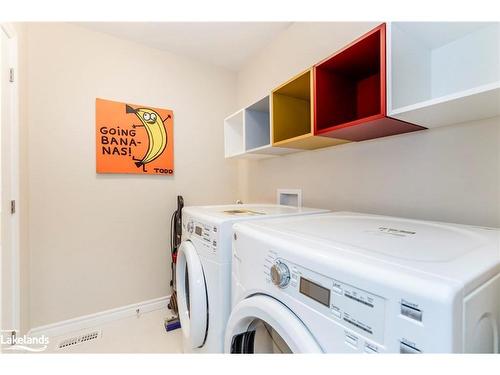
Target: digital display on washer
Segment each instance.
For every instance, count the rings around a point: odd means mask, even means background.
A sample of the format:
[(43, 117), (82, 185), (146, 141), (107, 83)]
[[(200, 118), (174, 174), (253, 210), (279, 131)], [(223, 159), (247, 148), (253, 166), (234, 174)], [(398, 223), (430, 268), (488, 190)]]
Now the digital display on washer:
[(200, 236), (202, 235), (202, 228), (198, 226), (196, 226), (195, 229), (195, 233)]
[(300, 279), (300, 287), (299, 291), (303, 294), (324, 305), (328, 307), (330, 306), (330, 290), (311, 281), (302, 277)]

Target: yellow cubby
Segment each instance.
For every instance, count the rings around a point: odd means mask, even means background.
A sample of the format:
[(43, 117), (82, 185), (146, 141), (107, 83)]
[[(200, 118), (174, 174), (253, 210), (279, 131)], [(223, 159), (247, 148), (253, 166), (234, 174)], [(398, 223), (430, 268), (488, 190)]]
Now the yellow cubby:
[(272, 91), (271, 108), (272, 138), (272, 143), (273, 147), (282, 147), (300, 149), (313, 149), (331, 146), (347, 142), (348, 141), (338, 139), (314, 136), (313, 117), (313, 71), (310, 69), (301, 73), (274, 90)]

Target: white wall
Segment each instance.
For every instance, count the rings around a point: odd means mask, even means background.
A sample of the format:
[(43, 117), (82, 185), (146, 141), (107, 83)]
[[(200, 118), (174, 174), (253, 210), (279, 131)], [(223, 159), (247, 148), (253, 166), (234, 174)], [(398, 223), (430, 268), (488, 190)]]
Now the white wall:
[[(262, 160), (240, 162), (240, 194), (245, 201), (275, 201), (276, 188), (302, 188), (304, 205), (339, 210), (348, 210), (499, 227), (500, 223), (500, 118), (496, 118), (469, 124), (463, 124), (345, 145)], [(238, 103), (240, 108), (248, 105), (297, 73), (329, 55), (353, 39), (374, 27), (378, 23), (299, 23), (291, 26), (249, 62), (238, 74)]]
[[(235, 108), (236, 77), (234, 73), (161, 51), (148, 48), (74, 25), (46, 23), (27, 25), (28, 92), (29, 226), (31, 261), (31, 326), (34, 327), (169, 294), (170, 267), (169, 244), (169, 225), (177, 194), (183, 194), (186, 204), (230, 203), (237, 198), (237, 164), (233, 161), (225, 161), (223, 154), (223, 130), (221, 119)], [(174, 177), (134, 175), (95, 175), (95, 97), (173, 109), (175, 117), (175, 173)]]

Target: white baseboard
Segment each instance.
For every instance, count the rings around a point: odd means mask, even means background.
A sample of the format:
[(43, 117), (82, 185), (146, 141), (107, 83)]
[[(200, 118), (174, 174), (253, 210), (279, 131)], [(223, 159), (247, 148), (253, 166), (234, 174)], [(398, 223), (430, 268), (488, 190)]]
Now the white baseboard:
[(133, 304), (112, 309), (71, 319), (33, 328), (28, 331), (28, 336), (38, 336), (43, 335), (51, 337), (64, 335), (68, 333), (87, 329), (98, 326), (105, 323), (137, 315), (137, 309), (139, 309), (141, 314), (160, 309), (167, 308), (168, 304), (170, 300), (170, 296), (165, 296), (154, 299)]

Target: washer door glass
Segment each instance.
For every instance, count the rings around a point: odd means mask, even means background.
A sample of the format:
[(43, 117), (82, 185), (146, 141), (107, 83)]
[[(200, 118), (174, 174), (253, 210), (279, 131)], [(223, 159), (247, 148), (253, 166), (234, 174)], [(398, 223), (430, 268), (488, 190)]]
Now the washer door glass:
[(225, 352), (230, 353), (319, 353), (323, 351), (302, 321), (286, 306), (272, 297), (263, 295), (255, 295), (244, 300), (237, 304), (232, 312), (227, 326), (225, 342)]
[(231, 353), (234, 354), (238, 353), (247, 354), (267, 353), (290, 354), (292, 351), (285, 341), (273, 327), (266, 322), (256, 318), (249, 326), (245, 332), (234, 335), (231, 344)]
[(185, 340), (187, 340), (192, 348), (198, 348), (204, 345), (207, 332), (208, 322), (208, 307), (206, 286), (203, 269), (200, 259), (192, 242), (188, 241), (184, 241), (179, 248), (178, 252), (176, 268), (177, 286), (177, 293), (179, 316), (181, 324), (181, 329)]

